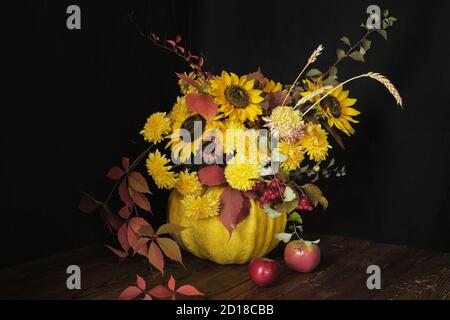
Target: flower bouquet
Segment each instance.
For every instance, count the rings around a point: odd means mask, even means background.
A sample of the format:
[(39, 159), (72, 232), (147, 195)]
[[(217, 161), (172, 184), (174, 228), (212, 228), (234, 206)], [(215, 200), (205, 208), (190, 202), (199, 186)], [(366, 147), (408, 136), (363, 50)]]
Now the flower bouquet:
[[(221, 264), (241, 264), (268, 254), (280, 241), (289, 242), (293, 236), (301, 238), (302, 226), (302, 215), (312, 211), (319, 206), (326, 209), (329, 203), (316, 183), (321, 178), (345, 176), (345, 166), (338, 166), (330, 155), (333, 143), (343, 147), (339, 132), (349, 136), (355, 133), (354, 125), (360, 112), (356, 106), (357, 101), (345, 87), (350, 82), (365, 78), (373, 79), (383, 84), (401, 107), (402, 100), (394, 85), (380, 73), (368, 72), (339, 82), (337, 64), (348, 58), (362, 62), (371, 45), (369, 38), (375, 32), (386, 38), (386, 31), (396, 20), (385, 13), (382, 30), (365, 26), (365, 34), (354, 44), (345, 36), (341, 40), (346, 49), (337, 49), (337, 61), (324, 72), (312, 67), (324, 49), (322, 45), (312, 52), (306, 64), (292, 84), (286, 85), (267, 77), (260, 70), (244, 75), (223, 71), (219, 75), (204, 71), (204, 58), (191, 52), (180, 45), (181, 37), (162, 41), (155, 33), (148, 37), (155, 45), (170, 51), (183, 58), (193, 70), (189, 73), (177, 73), (180, 95), (169, 112), (157, 112), (150, 115), (140, 133), (149, 146), (131, 165), (128, 158), (122, 159), (122, 167), (112, 167), (107, 176), (114, 181), (124, 206), (115, 215), (108, 206), (112, 193), (104, 203), (84, 194), (80, 208), (85, 212), (99, 208), (112, 230), (116, 230), (121, 249), (109, 248), (122, 258), (128, 255), (129, 250), (147, 256), (151, 264), (160, 270), (164, 270), (164, 256), (181, 263), (180, 246), (197, 256)], [(167, 208), (168, 222), (155, 231), (144, 217), (138, 214), (138, 210), (151, 211), (148, 195), (150, 190), (145, 177), (135, 169), (138, 163), (145, 159), (146, 170), (157, 188), (171, 190)], [(176, 241), (161, 235), (171, 234)]]

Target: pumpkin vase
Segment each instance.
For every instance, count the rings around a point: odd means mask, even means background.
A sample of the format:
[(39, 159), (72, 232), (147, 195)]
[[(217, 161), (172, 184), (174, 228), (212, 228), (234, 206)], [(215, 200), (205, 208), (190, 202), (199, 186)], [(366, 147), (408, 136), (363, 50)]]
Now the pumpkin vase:
[[(280, 241), (273, 236), (277, 233), (284, 232), (286, 224), (286, 215), (284, 214), (276, 218), (270, 218), (254, 199), (249, 199), (250, 203), (249, 215), (242, 221), (238, 223), (231, 236), (220, 220), (218, 216), (201, 219), (195, 219), (184, 215), (182, 202), (183, 196), (175, 190), (173, 190), (168, 201), (168, 222), (177, 224), (186, 228), (177, 234), (173, 234), (173, 236), (180, 246), (200, 258), (209, 260), (219, 264), (243, 264), (248, 262), (254, 258), (264, 256), (274, 249)], [(225, 188), (220, 187), (210, 187), (208, 192), (215, 192), (219, 198)]]

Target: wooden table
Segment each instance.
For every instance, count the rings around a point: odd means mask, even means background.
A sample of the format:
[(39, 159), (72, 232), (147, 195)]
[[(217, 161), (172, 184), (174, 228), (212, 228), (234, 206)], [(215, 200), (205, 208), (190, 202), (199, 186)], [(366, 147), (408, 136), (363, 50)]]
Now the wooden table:
[[(178, 280), (178, 285), (190, 283), (206, 294), (205, 299), (450, 299), (450, 254), (417, 249), (405, 246), (379, 244), (369, 241), (337, 236), (321, 236), (322, 261), (319, 267), (312, 273), (302, 274), (291, 271), (282, 263), (282, 274), (279, 284), (270, 288), (259, 288), (249, 278), (246, 265), (234, 265), (222, 266), (196, 258), (184, 252), (185, 269), (175, 264), (170, 264), (166, 276), (173, 274)], [(157, 274), (153, 276), (144, 257), (136, 257), (119, 264), (111, 252), (101, 245), (94, 245), (6, 269), (0, 271), (0, 299), (115, 299), (123, 289), (134, 283), (136, 274), (140, 274), (147, 280), (152, 279), (161, 280)], [(78, 290), (68, 290), (66, 286), (66, 268), (71, 264), (79, 265), (81, 269), (82, 288)], [(382, 290), (368, 290), (366, 284), (367, 277), (366, 268), (374, 264), (380, 266)], [(272, 255), (281, 261), (282, 247)]]

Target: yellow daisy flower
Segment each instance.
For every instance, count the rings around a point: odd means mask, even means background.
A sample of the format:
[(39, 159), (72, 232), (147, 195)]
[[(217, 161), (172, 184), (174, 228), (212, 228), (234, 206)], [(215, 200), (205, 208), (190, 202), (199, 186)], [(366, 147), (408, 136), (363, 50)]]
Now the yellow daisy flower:
[(230, 186), (235, 189), (246, 191), (251, 190), (254, 186), (258, 177), (259, 179), (260, 167), (260, 163), (252, 163), (239, 161), (238, 157), (235, 157), (228, 162), (225, 168), (225, 177)]
[(322, 161), (326, 159), (328, 151), (331, 147), (328, 142), (327, 138), (327, 134), (325, 130), (321, 128), (321, 124), (314, 124), (310, 122), (306, 124), (305, 134), (302, 140), (300, 141), (302, 146), (305, 148), (307, 154), (311, 160), (317, 161)]
[(183, 97), (177, 97), (177, 102), (173, 105), (172, 109), (168, 115), (168, 117), (172, 124), (185, 118), (189, 113), (186, 104), (184, 95)]
[(287, 156), (287, 160), (281, 163), (281, 168), (289, 171), (297, 169), (300, 165), (304, 158), (305, 150), (300, 141), (293, 142), (289, 142), (281, 141), (279, 144), (279, 151), (283, 154)]
[(181, 201), (183, 208), (183, 214), (188, 217), (196, 219), (203, 219), (213, 217), (219, 215), (220, 203), (220, 198), (212, 192), (208, 191), (202, 196), (185, 196)]
[(148, 158), (146, 162), (146, 166), (149, 174), (152, 178), (159, 189), (171, 189), (175, 187), (177, 180), (176, 175), (177, 174), (169, 170), (173, 167), (169, 166), (165, 166), (171, 161), (168, 159), (157, 150), (153, 153), (150, 153)]
[(291, 107), (287, 106), (279, 106), (272, 110), (271, 116), (267, 118), (263, 118), (266, 122), (266, 127), (270, 128), (272, 133), (277, 136), (281, 139), (288, 141), (294, 141), (299, 140), (303, 136), (304, 122), (301, 115), (299, 110), (296, 110)]
[(261, 96), (262, 91), (260, 90), (254, 89), (254, 80), (248, 80), (247, 76), (243, 76), (239, 78), (236, 74), (223, 71), (220, 77), (215, 77), (211, 82), (211, 86), (209, 92), (215, 99), (216, 103), (220, 105), (219, 111), (230, 117), (232, 119), (242, 122), (247, 120), (254, 121), (257, 117), (263, 113), (259, 103), (264, 100)]
[(203, 192), (203, 187), (199, 180), (197, 173), (193, 172), (189, 173), (188, 169), (184, 169), (186, 170), (181, 172), (178, 175), (178, 179), (175, 188), (179, 193), (185, 196), (200, 196)]
[(171, 131), (170, 121), (165, 112), (158, 112), (153, 114), (148, 118), (146, 123), (144, 127), (140, 132), (144, 137), (147, 142), (157, 143), (163, 140), (165, 135), (167, 135)]
[[(343, 86), (340, 86), (320, 102), (317, 109), (319, 114), (327, 119), (328, 125), (331, 127), (335, 126), (349, 136), (355, 132), (354, 128), (351, 126), (350, 122), (356, 123), (360, 122), (352, 118), (352, 116), (357, 116), (361, 112), (351, 107), (356, 103), (357, 99), (348, 98), (349, 91), (343, 90)], [(323, 87), (323, 83), (320, 79), (316, 84), (308, 80), (304, 80), (304, 83), (309, 90), (301, 93), (304, 97), (310, 93)], [(317, 101), (321, 98), (318, 96), (313, 100)], [(327, 91), (333, 90), (331, 89)]]

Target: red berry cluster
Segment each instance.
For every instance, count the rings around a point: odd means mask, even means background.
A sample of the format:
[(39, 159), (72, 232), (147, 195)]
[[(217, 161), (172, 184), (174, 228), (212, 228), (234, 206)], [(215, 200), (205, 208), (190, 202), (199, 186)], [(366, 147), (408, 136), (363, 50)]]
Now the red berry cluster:
[(277, 178), (267, 183), (263, 182), (260, 182), (256, 184), (253, 190), (256, 192), (259, 197), (259, 203), (262, 208), (266, 203), (269, 203), (270, 207), (273, 208), (277, 205), (282, 203), (285, 190), (285, 187), (281, 183), (280, 179)]
[(302, 195), (299, 202), (298, 209), (304, 211), (309, 211), (309, 212), (313, 211), (314, 208), (312, 204), (306, 195)]

